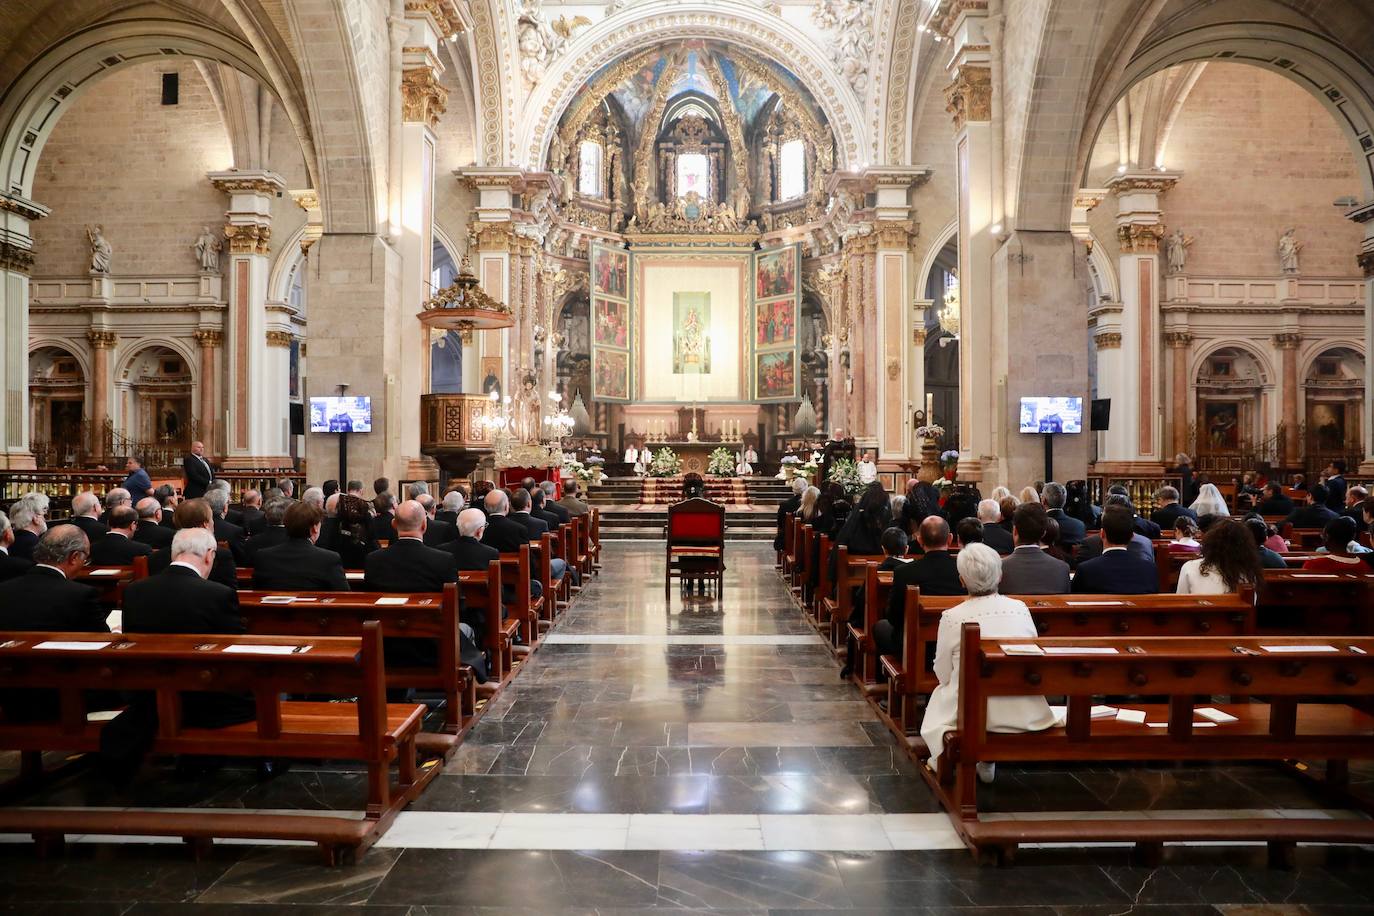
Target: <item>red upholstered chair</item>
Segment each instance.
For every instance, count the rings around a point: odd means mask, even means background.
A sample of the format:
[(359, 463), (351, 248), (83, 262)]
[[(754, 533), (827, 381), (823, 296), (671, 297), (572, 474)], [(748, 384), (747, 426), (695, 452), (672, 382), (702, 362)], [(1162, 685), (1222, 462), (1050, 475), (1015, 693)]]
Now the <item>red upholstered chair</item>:
[(724, 568), (725, 507), (705, 499), (697, 497), (685, 500), (669, 507), (666, 531), (666, 553), (665, 592), (671, 591), (671, 579), (715, 581), (718, 595)]

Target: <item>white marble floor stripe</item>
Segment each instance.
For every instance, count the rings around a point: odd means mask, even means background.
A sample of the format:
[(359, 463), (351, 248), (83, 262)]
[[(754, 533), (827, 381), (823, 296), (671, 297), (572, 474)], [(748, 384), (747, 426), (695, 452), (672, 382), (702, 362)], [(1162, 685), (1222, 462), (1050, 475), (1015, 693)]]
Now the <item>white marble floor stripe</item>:
[(544, 636), (545, 645), (629, 645), (648, 646), (691, 645), (714, 646), (816, 646), (824, 645), (824, 640), (813, 634), (783, 635), (681, 635), (625, 634), (566, 634), (554, 632)]

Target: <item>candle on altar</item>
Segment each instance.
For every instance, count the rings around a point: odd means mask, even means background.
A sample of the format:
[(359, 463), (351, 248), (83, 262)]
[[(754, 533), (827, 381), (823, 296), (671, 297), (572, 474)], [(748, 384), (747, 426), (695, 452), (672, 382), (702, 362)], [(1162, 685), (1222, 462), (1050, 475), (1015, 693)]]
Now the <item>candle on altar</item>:
[(926, 396), (926, 424), (928, 425), (933, 423), (933, 393), (927, 391)]

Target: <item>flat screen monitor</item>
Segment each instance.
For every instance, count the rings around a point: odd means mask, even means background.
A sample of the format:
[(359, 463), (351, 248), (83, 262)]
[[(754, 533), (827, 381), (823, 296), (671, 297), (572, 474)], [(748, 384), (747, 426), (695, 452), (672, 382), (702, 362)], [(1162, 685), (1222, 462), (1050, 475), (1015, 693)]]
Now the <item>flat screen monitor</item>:
[(354, 432), (371, 432), (372, 414), (370, 397), (366, 396), (310, 397), (310, 431), (325, 433)]
[(1081, 397), (1021, 397), (1020, 402), (1020, 419), (1019, 428), (1021, 433), (1081, 433), (1083, 402)]

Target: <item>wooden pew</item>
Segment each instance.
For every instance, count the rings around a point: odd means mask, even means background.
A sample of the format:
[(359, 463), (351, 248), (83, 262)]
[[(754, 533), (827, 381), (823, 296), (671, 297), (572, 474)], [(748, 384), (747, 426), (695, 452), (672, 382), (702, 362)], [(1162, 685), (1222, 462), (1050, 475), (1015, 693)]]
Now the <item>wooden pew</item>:
[(853, 610), (854, 592), (866, 582), (868, 565), (880, 563), (883, 557), (878, 555), (851, 555), (847, 546), (835, 547), (834, 598), (829, 610), (830, 638), (835, 647), (843, 646), (848, 632), (849, 620)]
[(1374, 573), (1331, 574), (1291, 570), (1264, 570), (1264, 581), (1258, 597), (1259, 625), (1265, 631), (1362, 635), (1374, 635)]
[(828, 632), (829, 620), (829, 612), (833, 608), (834, 592), (831, 574), (831, 556), (833, 549), (833, 543), (829, 534), (821, 534), (818, 540), (816, 575), (817, 583), (807, 608), (817, 629)]
[[(938, 775), (922, 766), (923, 775), (940, 797), (964, 842), (983, 860), (1010, 859), (1020, 843), (1134, 842), (1156, 858), (1164, 842), (1262, 841), (1269, 844), (1272, 864), (1290, 864), (1295, 843), (1374, 843), (1374, 821), (1327, 818), (1246, 818), (1007, 820), (981, 820), (978, 811), (976, 762), (1124, 762), (1158, 760), (1269, 761), (1311, 780), (1302, 760), (1328, 760), (1322, 788), (1368, 814), (1374, 804), (1347, 792), (1347, 761), (1374, 759), (1374, 718), (1347, 705), (1350, 700), (1367, 696), (1374, 681), (1374, 638), (1332, 640), (1327, 637), (1261, 637), (982, 639), (976, 623), (963, 626), (957, 728), (945, 736)], [(1041, 732), (1012, 734), (987, 732), (985, 722), (990, 697), (1036, 696), (1067, 697), (1067, 724)], [(1091, 707), (1101, 696), (1143, 693), (1170, 698), (1167, 704), (1122, 703), (1125, 708), (1145, 711), (1147, 722), (1168, 723), (1165, 728), (1091, 717)], [(1110, 648), (1114, 654), (1011, 655), (1002, 646), (1030, 642), (1045, 648)], [(1239, 688), (1267, 703), (1200, 704), (1196, 698), (1232, 694)], [(1200, 728), (1207, 719), (1194, 713), (1197, 706), (1213, 707), (1237, 720)], [(1276, 639), (1285, 645), (1331, 646), (1337, 651), (1267, 652)]]
[(601, 550), (600, 513), (599, 508), (593, 507), (589, 509), (590, 525), (588, 544), (588, 550), (590, 554), (593, 574), (597, 573), (601, 568)]
[[(509, 587), (513, 595), (509, 616), (503, 625), (504, 644), (513, 656), (513, 642), (516, 632), (521, 634), (526, 646), (532, 648), (537, 645), (541, 634), (539, 623), (545, 602), (553, 600), (546, 593), (538, 598), (532, 596), (531, 581), (533, 577), (530, 546), (524, 543), (516, 553), (501, 553), (501, 579), (503, 586)], [(513, 657), (511, 664), (503, 666), (503, 683), (513, 668)]]
[[(311, 813), (265, 815), (210, 809), (187, 811), (145, 811), (95, 807), (79, 808), (0, 807), (0, 833), (28, 833), (43, 845), (58, 845), (66, 834), (179, 835), (203, 851), (213, 837), (315, 841), (332, 864), (366, 849), (388, 828), (396, 813), (416, 798), (441, 767), (417, 765), (417, 746), (424, 706), (386, 703), (381, 627), (371, 622), (359, 638), (138, 634), (0, 633), (0, 688), (57, 688), (62, 709), (56, 722), (0, 722), (0, 748), (21, 752), (31, 774), (40, 769), (42, 752), (92, 753), (98, 750), (102, 721), (87, 721), (84, 691), (118, 689), (156, 693), (158, 731), (149, 752), (162, 755), (189, 754), (248, 758), (357, 760), (368, 765), (364, 819)], [(254, 695), (256, 720), (219, 729), (182, 727), (180, 691), (189, 687)], [(282, 701), (284, 694), (357, 697), (356, 703)], [(50, 642), (105, 644), (98, 650), (35, 647)], [(226, 651), (236, 647), (285, 647), (285, 653), (245, 652)], [(391, 764), (399, 766), (397, 780), (390, 779)]]

